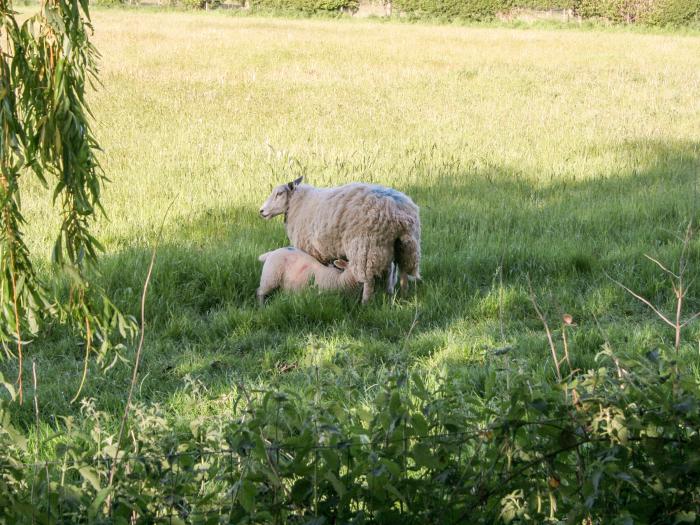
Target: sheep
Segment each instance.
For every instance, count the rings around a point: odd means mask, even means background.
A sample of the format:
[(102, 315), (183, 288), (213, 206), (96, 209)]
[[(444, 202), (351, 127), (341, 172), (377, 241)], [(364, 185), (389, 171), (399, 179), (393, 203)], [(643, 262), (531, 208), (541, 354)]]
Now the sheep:
[(351, 288), (358, 283), (350, 271), (344, 271), (348, 264), (345, 260), (335, 260), (332, 266), (325, 266), (308, 254), (292, 247), (286, 247), (265, 253), (259, 256), (258, 260), (264, 263), (260, 280), (260, 284), (256, 294), (260, 305), (264, 304), (265, 297), (276, 288), (295, 291), (305, 288), (313, 278), (315, 285), (321, 289), (344, 289)]
[(392, 290), (395, 282), (393, 261), (398, 267), (402, 292), (406, 290), (408, 278), (419, 279), (420, 245), (420, 228), (419, 209), (410, 198), (397, 190), (377, 185), (361, 183), (353, 183), (333, 188), (317, 188), (302, 183), (303, 176), (292, 182), (277, 186), (259, 210), (260, 216), (267, 220), (278, 215), (284, 215), (287, 235), (293, 246), (306, 252), (321, 262), (329, 262), (335, 259), (349, 259), (348, 269), (363, 286), (362, 302), (367, 303), (374, 292), (374, 278), (388, 274), (388, 291)]

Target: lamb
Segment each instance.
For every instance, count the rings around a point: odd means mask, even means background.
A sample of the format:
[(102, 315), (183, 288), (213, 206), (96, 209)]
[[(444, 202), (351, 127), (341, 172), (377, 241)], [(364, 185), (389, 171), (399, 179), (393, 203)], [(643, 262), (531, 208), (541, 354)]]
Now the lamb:
[(261, 275), (260, 285), (257, 291), (257, 297), (260, 304), (264, 304), (265, 297), (276, 288), (295, 291), (305, 288), (313, 278), (316, 286), (321, 289), (346, 289), (354, 286), (358, 283), (350, 271), (343, 271), (348, 265), (347, 261), (341, 260), (334, 261), (332, 266), (325, 266), (308, 254), (298, 249), (287, 247), (264, 253), (259, 257), (259, 261), (264, 263)]
[(293, 246), (304, 251), (321, 262), (329, 262), (335, 259), (349, 259), (348, 269), (363, 286), (362, 302), (366, 304), (373, 294), (375, 278), (388, 274), (389, 292), (394, 287), (394, 261), (400, 274), (401, 290), (406, 291), (409, 276), (419, 280), (420, 244), (421, 229), (418, 208), (408, 196), (394, 189), (363, 183), (353, 183), (333, 188), (316, 188), (302, 183), (303, 176), (292, 182), (275, 187), (260, 209), (260, 215), (265, 219), (284, 214), (287, 235)]

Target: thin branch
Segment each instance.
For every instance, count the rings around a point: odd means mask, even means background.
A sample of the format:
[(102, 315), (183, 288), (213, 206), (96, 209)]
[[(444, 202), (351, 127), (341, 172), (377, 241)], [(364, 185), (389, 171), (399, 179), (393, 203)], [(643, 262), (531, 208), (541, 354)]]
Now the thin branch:
[(700, 317), (700, 312), (697, 312), (690, 317), (690, 318), (683, 322), (680, 326), (683, 327), (687, 326), (689, 324), (699, 317)]
[(627, 371), (622, 368), (620, 364), (619, 359), (615, 356), (612, 345), (610, 343), (607, 334), (603, 329), (597, 317), (594, 312), (591, 312), (597, 327), (602, 336), (604, 340), (604, 348), (609, 350), (612, 359), (616, 367), (617, 374), (619, 379), (623, 379), (623, 374), (627, 375)]
[(499, 307), (499, 327), (501, 339), (501, 343), (505, 342), (505, 335), (503, 317), (503, 255), (502, 255), (497, 271), (498, 276), (499, 280), (499, 291), (498, 295)]
[(620, 282), (611, 277), (608, 273), (604, 271), (604, 275), (613, 282), (622, 288), (626, 291), (631, 295), (649, 307), (666, 323), (670, 326), (674, 328), (677, 326), (672, 322), (651, 303), (643, 297), (637, 294)]
[[(130, 409), (134, 390), (137, 380), (138, 372), (145, 336), (145, 304), (149, 285), (156, 257), (157, 249), (162, 233), (166, 218), (176, 199), (173, 199), (166, 210), (161, 223), (160, 229), (152, 250), (151, 258), (142, 293), (141, 300), (140, 338), (135, 356), (134, 366), (129, 390), (123, 416), (121, 421), (120, 428), (116, 442), (116, 449), (110, 471), (108, 486), (112, 486), (118, 462), (119, 451)], [(108, 505), (111, 506), (111, 497)]]
[(408, 342), (418, 322), (419, 314), (417, 301), (416, 303), (416, 307), (414, 317), (411, 325), (404, 340), (402, 347), (402, 354), (405, 349)]
[(91, 348), (92, 337), (90, 324), (88, 316), (85, 318), (86, 328), (86, 349), (82, 376), (80, 384), (75, 396), (71, 399), (70, 404), (74, 403), (78, 398), (81, 392), (84, 385), (86, 379), (90, 352)]
[[(36, 371), (35, 361), (32, 361), (32, 367), (34, 391), (34, 406), (35, 412), (36, 434), (35, 458), (38, 459), (40, 451), (41, 440), (40, 437), (40, 419), (38, 399), (38, 391)], [(34, 504), (35, 490), (35, 483), (32, 483), (31, 496), (31, 503)], [(34, 467), (34, 473), (35, 479), (38, 472), (39, 465), (37, 462)], [(44, 468), (48, 468), (48, 466)]]
[(660, 267), (663, 271), (677, 279), (681, 278), (680, 277), (670, 270), (665, 267), (661, 262), (654, 258), (646, 254), (644, 254), (644, 258), (645, 257)]
[(530, 299), (537, 314), (545, 329), (557, 375), (558, 381), (561, 382), (562, 378), (555, 345), (549, 328), (546, 320), (539, 308), (536, 301), (536, 297), (534, 293), (530, 279), (528, 274), (527, 279), (530, 295)]
[(564, 358), (561, 360), (563, 361), (565, 360), (568, 366), (570, 373), (573, 368), (570, 360), (568, 348), (568, 343), (566, 333), (566, 326), (565, 322), (562, 326), (562, 335), (564, 354)]
[(683, 281), (682, 280), (684, 274), (687, 268), (688, 260), (687, 255), (689, 243), (693, 236), (692, 221), (693, 220), (689, 220), (685, 235), (683, 239), (683, 244), (681, 253), (679, 261), (679, 280)]
[(10, 229), (8, 216), (10, 212), (6, 206), (4, 211), (6, 215), (8, 240), (10, 259), (10, 272), (12, 291), (13, 310), (15, 319), (15, 329), (17, 338), (18, 360), (18, 384), (19, 404), (23, 405), (23, 383), (22, 379), (23, 373), (23, 356), (20, 317), (20, 312), (18, 303), (18, 299), (16, 279), (16, 270), (14, 253), (15, 249), (15, 243), (14, 232)]
[(683, 301), (686, 291), (683, 287), (682, 280), (682, 276), (685, 269), (683, 268), (681, 275), (679, 278), (679, 285), (676, 293), (677, 299), (676, 313), (675, 332), (675, 348), (676, 354), (680, 347), (680, 342), (681, 330), (682, 326), (681, 321), (682, 309)]
[[(273, 447), (271, 445), (272, 442), (264, 436), (262, 426), (259, 430), (259, 435), (263, 443), (263, 447), (265, 450), (265, 456), (269, 466), (275, 476), (275, 480), (284, 493), (285, 497), (290, 497), (287, 488), (283, 482), (278, 470), (275, 465), (275, 463), (272, 459), (271, 454), (272, 450), (279, 450), (277, 446)], [(247, 401), (249, 407), (252, 406), (252, 401), (242, 382), (238, 386), (243, 393)], [(266, 443), (269, 446), (265, 446)]]
[(34, 404), (36, 424), (37, 440), (37, 452), (40, 445), (40, 420), (39, 407), (38, 388), (38, 384), (36, 370), (36, 364), (34, 360), (32, 360), (32, 370), (34, 393)]

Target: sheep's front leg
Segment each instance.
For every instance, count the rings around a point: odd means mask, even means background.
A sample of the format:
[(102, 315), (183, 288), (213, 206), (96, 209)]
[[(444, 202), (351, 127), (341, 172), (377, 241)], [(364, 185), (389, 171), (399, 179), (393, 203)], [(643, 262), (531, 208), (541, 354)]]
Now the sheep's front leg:
[(258, 288), (256, 291), (256, 295), (259, 306), (264, 306), (265, 300), (266, 295), (264, 290), (262, 288)]
[(362, 304), (367, 304), (373, 294), (374, 288), (374, 281), (371, 277), (370, 279), (366, 280), (363, 285)]

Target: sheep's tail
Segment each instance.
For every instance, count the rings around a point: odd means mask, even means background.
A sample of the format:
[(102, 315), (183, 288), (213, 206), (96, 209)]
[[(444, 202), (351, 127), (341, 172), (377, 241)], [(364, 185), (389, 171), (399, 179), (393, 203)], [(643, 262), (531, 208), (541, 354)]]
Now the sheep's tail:
[(265, 262), (265, 261), (271, 252), (266, 252), (259, 256), (258, 259), (261, 262)]
[(395, 245), (395, 260), (399, 268), (400, 273), (404, 273), (416, 279), (420, 279), (419, 267), (421, 254), (420, 243), (420, 233), (405, 233), (396, 240)]

